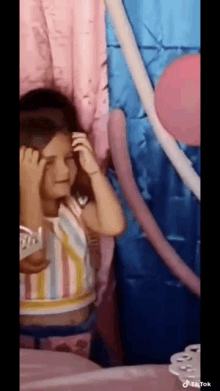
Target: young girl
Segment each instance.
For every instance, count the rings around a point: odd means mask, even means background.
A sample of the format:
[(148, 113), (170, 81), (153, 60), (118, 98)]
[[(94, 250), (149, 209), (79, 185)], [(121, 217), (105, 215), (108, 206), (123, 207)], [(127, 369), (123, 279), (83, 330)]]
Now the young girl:
[(75, 109), (61, 93), (51, 90), (39, 89), (30, 92), (21, 98), (20, 105), (20, 224), (34, 231), (42, 227), (44, 247), (20, 262), (20, 347), (25, 347), (65, 351), (70, 351), (89, 357), (92, 335), (96, 319), (94, 304), (96, 297), (95, 289), (96, 275), (98, 268), (98, 251), (91, 253), (88, 241), (101, 235), (112, 236), (120, 235), (125, 230), (125, 220), (119, 203), (109, 183), (100, 170), (89, 142), (78, 121)]

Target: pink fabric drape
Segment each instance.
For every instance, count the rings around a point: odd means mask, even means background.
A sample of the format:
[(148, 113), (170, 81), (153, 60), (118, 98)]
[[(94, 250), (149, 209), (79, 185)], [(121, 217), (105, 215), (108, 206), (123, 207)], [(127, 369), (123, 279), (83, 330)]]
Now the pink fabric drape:
[[(88, 135), (97, 155), (100, 164), (102, 164), (107, 155), (108, 147), (107, 127), (108, 111), (107, 62), (105, 31), (105, 10), (103, 0), (20, 0), (20, 91), (21, 95), (35, 88), (56, 86), (72, 100), (74, 100), (79, 112), (82, 124)], [(113, 238), (102, 238), (101, 242), (102, 258), (101, 268), (99, 274), (99, 285), (98, 304), (101, 304), (108, 284), (114, 246)], [(110, 296), (112, 289), (110, 287)]]
[(34, 88), (57, 86), (70, 98), (75, 100), (84, 129), (88, 131), (92, 129), (93, 141), (99, 160), (105, 158), (108, 147), (107, 130), (108, 97), (107, 82), (107, 75), (104, 6), (103, 1), (97, 0), (31, 0), (27, 1), (21, 0), (20, 5), (20, 95)]

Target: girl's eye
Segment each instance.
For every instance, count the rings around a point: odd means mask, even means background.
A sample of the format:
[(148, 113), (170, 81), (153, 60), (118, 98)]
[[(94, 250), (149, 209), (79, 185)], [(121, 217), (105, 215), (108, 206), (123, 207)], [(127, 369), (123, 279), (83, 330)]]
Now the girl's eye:
[(74, 160), (73, 154), (72, 156), (67, 157), (66, 160)]

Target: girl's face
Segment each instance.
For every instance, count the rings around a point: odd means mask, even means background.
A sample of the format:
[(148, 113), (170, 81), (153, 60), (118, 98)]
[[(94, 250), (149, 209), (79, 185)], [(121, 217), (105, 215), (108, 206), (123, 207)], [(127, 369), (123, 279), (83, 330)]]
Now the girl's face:
[(71, 142), (71, 136), (67, 134), (63, 133), (58, 133), (42, 151), (42, 155), (47, 161), (41, 187), (41, 195), (43, 199), (48, 200), (55, 200), (62, 197), (70, 196), (70, 189), (74, 182), (77, 172), (77, 167), (74, 160)]

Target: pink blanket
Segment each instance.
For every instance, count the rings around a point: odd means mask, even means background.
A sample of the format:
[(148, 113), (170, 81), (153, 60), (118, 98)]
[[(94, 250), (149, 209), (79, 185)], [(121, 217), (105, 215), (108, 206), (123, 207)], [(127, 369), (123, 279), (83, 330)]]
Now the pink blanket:
[[(20, 391), (35, 391), (47, 391), (109, 391), (181, 391), (184, 389), (177, 376), (171, 374), (168, 369), (168, 365), (153, 365), (131, 366), (126, 367), (102, 369), (97, 365), (88, 360), (70, 353), (47, 352), (20, 349)], [(196, 389), (189, 386), (187, 390), (192, 391)]]

